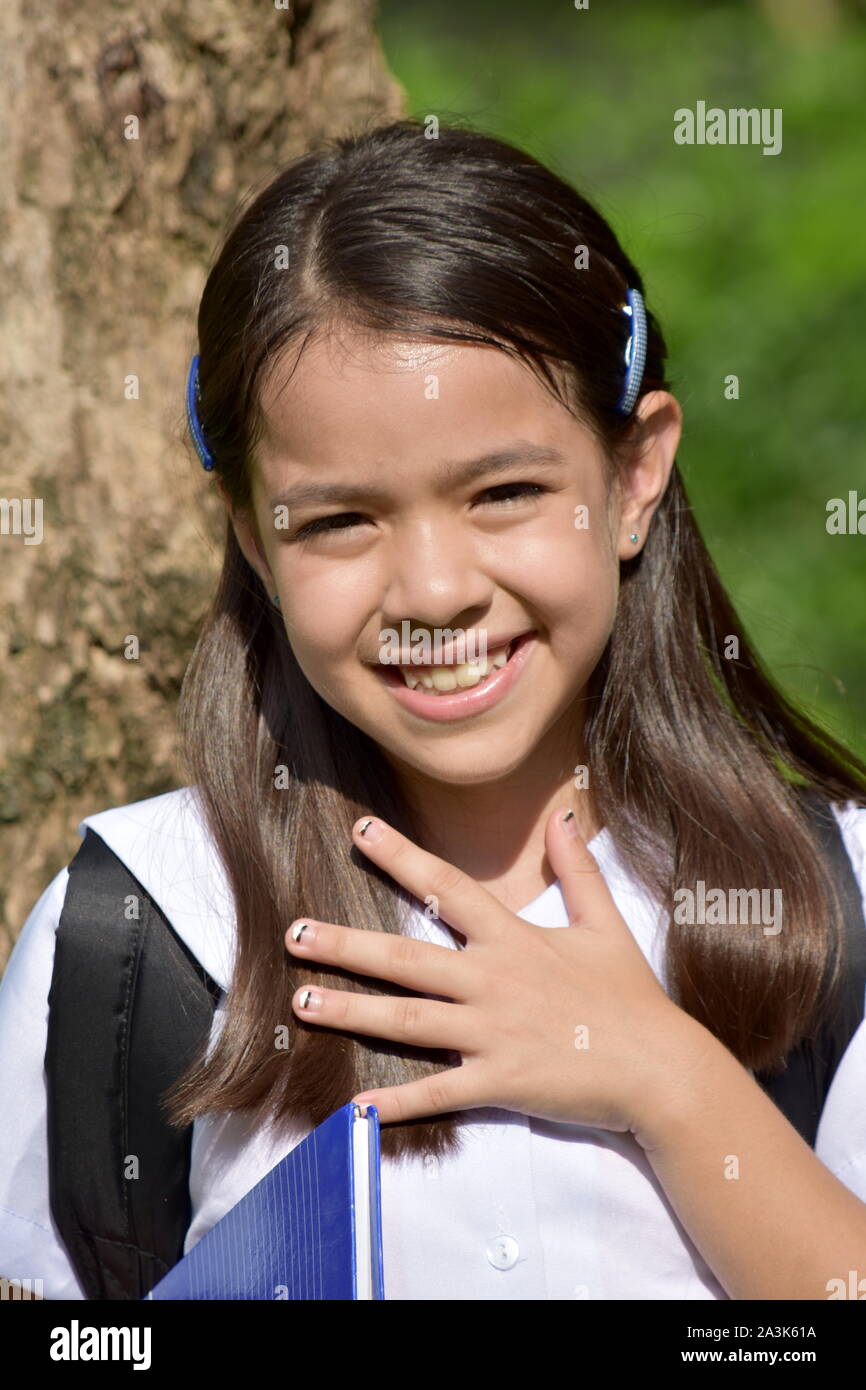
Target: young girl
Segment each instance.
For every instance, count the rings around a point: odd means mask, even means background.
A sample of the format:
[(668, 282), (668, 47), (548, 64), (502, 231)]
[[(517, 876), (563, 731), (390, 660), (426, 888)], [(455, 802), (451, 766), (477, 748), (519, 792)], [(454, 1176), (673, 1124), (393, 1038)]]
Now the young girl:
[[(826, 1017), (828, 990), (843, 974), (841, 911), (800, 791), (830, 803), (862, 896), (866, 887), (866, 768), (782, 697), (754, 654), (704, 545), (675, 462), (683, 415), (665, 380), (665, 344), (635, 268), (598, 212), (529, 155), (477, 132), (398, 121), (296, 160), (239, 214), (209, 275), (200, 306), (189, 415), (199, 456), (227, 506), (224, 572), (185, 680), (181, 711), (190, 786), (84, 819), (136, 878), (223, 992), (201, 1054), (170, 1091), (173, 1122), (192, 1131), (186, 1251), (312, 1128), (354, 1097), (375, 1103), (381, 1120), (385, 1294), (390, 1299), (815, 1299), (866, 1264), (866, 1025), (859, 1027), (836, 1069), (813, 1150), (760, 1085)], [(0, 1273), (41, 1275), (46, 1298), (87, 1296), (55, 1223), (49, 1181), (57, 1135), (46, 1121), (45, 1055), (54, 941), (69, 875), (65, 869), (46, 890), (21, 932), (4, 981), (0, 1019), (3, 1112), (20, 1120), (0, 1137)], [(713, 902), (774, 904), (772, 913), (697, 910)]]

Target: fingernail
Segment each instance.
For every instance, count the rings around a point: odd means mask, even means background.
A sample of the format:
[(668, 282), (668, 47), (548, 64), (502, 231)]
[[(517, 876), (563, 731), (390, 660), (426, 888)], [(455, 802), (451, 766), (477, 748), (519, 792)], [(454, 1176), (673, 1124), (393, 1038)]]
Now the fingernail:
[(301, 995), (299, 999), (299, 1007), (309, 1012), (319, 1009), (322, 1004), (322, 995), (313, 989), (307, 989)]
[(384, 833), (384, 828), (381, 822), (373, 818), (366, 818), (358, 824), (358, 832), (368, 843), (374, 843), (380, 840)]
[(577, 837), (577, 826), (573, 811), (569, 810), (562, 816), (562, 822), (565, 827), (566, 833), (572, 837)]
[(306, 933), (306, 938), (303, 944), (308, 944), (314, 940), (317, 934), (315, 928), (312, 924), (305, 922), (297, 922), (291, 929), (291, 934), (292, 938), (296, 943), (301, 941), (302, 934)]

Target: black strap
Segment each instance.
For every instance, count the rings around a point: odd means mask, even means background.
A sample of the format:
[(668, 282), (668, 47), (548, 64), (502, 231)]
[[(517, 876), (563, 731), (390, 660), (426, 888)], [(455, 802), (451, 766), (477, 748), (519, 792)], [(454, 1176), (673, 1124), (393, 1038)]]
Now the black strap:
[(866, 931), (861, 894), (838, 824), (830, 806), (819, 792), (801, 789), (800, 793), (843, 904), (845, 937), (841, 947), (843, 965), (840, 985), (832, 996), (827, 998), (821, 1024), (813, 1037), (804, 1039), (789, 1053), (784, 1071), (775, 1075), (756, 1075), (756, 1079), (810, 1146), (814, 1148), (819, 1121), (830, 1086), (846, 1048), (863, 1020), (866, 991)]
[(219, 988), (174, 931), (141, 884), (89, 826), (83, 844), (69, 865), (69, 882), (57, 932), (46, 1053), (50, 1209), (81, 1283), (90, 1299), (140, 1299), (179, 1260), (192, 1215), (188, 1183), (192, 1126), (181, 1132), (169, 1127), (159, 1103), (160, 1095), (178, 1078), (209, 1033)]

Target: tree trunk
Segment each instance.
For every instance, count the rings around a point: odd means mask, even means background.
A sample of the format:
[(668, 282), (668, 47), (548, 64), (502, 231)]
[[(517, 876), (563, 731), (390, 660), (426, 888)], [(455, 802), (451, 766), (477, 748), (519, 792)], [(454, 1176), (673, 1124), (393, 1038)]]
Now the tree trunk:
[(184, 387), (195, 340), (195, 312), (212, 252), (232, 208), (249, 188), (265, 184), (283, 164), (330, 135), (403, 114), (403, 92), (389, 75), (374, 32), (375, 0), (297, 0), (283, 8), (253, 0), (166, 1), (142, 8), (91, 0), (0, 6), (0, 304), (0, 432), (4, 457), (0, 477), (0, 708), (0, 911), (9, 945), (44, 886), (78, 849), (77, 823), (86, 814), (167, 791), (187, 781), (178, 754), (174, 712), (180, 684), (218, 569), (221, 512), (185, 434)]

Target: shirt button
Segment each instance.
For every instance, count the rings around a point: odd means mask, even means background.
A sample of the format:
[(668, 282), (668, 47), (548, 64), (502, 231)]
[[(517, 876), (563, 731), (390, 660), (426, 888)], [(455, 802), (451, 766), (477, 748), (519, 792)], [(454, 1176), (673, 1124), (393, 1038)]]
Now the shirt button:
[(486, 1249), (487, 1260), (495, 1269), (506, 1270), (511, 1268), (516, 1264), (519, 1253), (519, 1246), (517, 1241), (509, 1235), (500, 1235), (490, 1242)]

